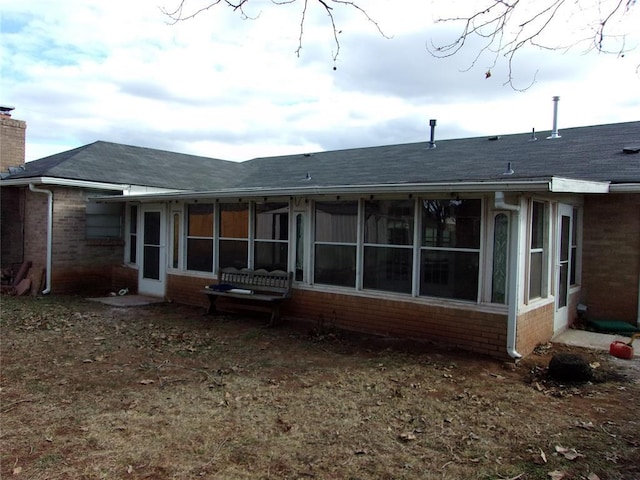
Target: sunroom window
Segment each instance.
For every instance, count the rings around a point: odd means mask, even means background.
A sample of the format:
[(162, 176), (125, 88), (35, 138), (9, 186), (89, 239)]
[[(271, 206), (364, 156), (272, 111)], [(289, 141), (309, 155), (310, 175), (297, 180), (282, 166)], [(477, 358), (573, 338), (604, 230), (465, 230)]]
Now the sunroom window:
[(219, 267), (223, 268), (227, 267), (244, 268), (248, 267), (248, 238), (249, 216), (249, 203), (224, 204), (220, 204), (220, 228), (219, 251)]
[(412, 285), (414, 206), (414, 200), (383, 200), (379, 201), (366, 201), (364, 209), (365, 216), (364, 227), (364, 273), (363, 288), (391, 291), (403, 293), (411, 293)]
[(481, 232), (481, 199), (422, 199), (422, 224), (420, 270), (420, 295), (476, 301), (478, 297), (480, 242)]
[(287, 271), (288, 261), (288, 231), (289, 227), (288, 218), (288, 203), (257, 203), (255, 210), (254, 269), (278, 270)]
[(190, 204), (187, 208), (187, 251), (186, 260), (187, 270), (209, 272), (213, 272), (214, 232), (214, 204)]
[(530, 241), (529, 272), (529, 299), (539, 298), (543, 296), (544, 291), (545, 265), (545, 244), (546, 230), (545, 226), (546, 222), (545, 207), (545, 203), (538, 201), (533, 201), (531, 208)]
[(314, 254), (314, 282), (322, 284), (355, 287), (356, 275), (356, 269), (358, 206), (358, 201), (337, 201), (335, 202), (317, 202), (315, 207)]

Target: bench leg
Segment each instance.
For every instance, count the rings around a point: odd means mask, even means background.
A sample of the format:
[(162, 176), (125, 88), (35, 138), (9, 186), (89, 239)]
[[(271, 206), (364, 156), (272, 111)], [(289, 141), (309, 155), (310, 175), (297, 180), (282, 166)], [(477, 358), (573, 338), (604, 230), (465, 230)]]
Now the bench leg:
[(217, 311), (216, 304), (216, 302), (218, 298), (217, 296), (209, 295), (209, 306), (207, 310), (207, 314), (212, 315), (216, 315)]
[(268, 326), (273, 326), (279, 322), (280, 318), (280, 305), (279, 303), (275, 303), (272, 307), (272, 311), (270, 320)]

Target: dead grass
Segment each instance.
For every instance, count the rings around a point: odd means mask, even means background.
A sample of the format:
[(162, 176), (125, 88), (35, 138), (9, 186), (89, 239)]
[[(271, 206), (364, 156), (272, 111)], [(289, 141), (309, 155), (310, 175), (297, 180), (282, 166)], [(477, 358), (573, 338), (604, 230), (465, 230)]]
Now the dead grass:
[(167, 304), (144, 307), (112, 308), (70, 297), (2, 298), (2, 337), (0, 473), (3, 477), (38, 479), (172, 479), (208, 478), (231, 479), (507, 479), (635, 479), (640, 478), (638, 401), (640, 385), (621, 376), (605, 355), (580, 351), (593, 362), (599, 362), (599, 382), (582, 385), (558, 385), (545, 379), (545, 368), (556, 347), (525, 359), (513, 370), (498, 361), (423, 345), (288, 326), (266, 329), (259, 318), (225, 318), (213, 321), (197, 309)]

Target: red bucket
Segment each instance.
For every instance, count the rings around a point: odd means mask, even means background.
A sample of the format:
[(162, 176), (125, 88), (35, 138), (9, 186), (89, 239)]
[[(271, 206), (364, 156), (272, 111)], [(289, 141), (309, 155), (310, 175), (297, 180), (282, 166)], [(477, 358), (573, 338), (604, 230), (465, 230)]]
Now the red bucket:
[(610, 354), (618, 358), (625, 359), (632, 359), (634, 355), (634, 351), (632, 346), (624, 342), (620, 341), (615, 341), (610, 344)]

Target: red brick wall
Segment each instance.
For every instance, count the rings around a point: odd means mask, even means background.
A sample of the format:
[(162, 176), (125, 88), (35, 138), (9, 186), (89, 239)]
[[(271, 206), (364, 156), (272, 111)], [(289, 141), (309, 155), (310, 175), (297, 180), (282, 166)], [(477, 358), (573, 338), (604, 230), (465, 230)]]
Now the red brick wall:
[(111, 290), (116, 292), (123, 288), (128, 288), (130, 293), (137, 293), (138, 277), (138, 270), (134, 268), (122, 264), (120, 265), (114, 265), (111, 270), (111, 280), (112, 278)]
[[(111, 290), (113, 282), (111, 276), (112, 266), (122, 262), (123, 242), (98, 242), (86, 240), (85, 225), (86, 200), (84, 190), (71, 188), (38, 186), (53, 192), (53, 246), (51, 283), (52, 293), (103, 293)], [(45, 267), (47, 247), (47, 194), (26, 191), (24, 259), (32, 261), (34, 265)]]
[(585, 197), (584, 214), (583, 265), (582, 272), (583, 300), (588, 307), (588, 313), (591, 318), (614, 319), (635, 323), (637, 318), (638, 300), (638, 282), (640, 271), (640, 194), (611, 194), (609, 195), (594, 195)]
[(0, 115), (0, 171), (6, 172), (9, 166), (18, 166), (25, 163), (25, 142), (26, 124), (24, 121), (11, 118), (5, 115)]
[(553, 337), (554, 317), (554, 303), (552, 302), (526, 312), (519, 315), (516, 333), (516, 350), (523, 356), (530, 354), (538, 344), (549, 341)]
[(13, 267), (23, 262), (24, 247), (23, 236), (24, 228), (23, 224), (24, 220), (24, 188), (2, 188), (0, 191), (0, 212), (1, 224), (0, 241), (0, 266), (3, 268)]

